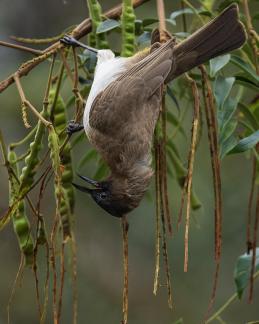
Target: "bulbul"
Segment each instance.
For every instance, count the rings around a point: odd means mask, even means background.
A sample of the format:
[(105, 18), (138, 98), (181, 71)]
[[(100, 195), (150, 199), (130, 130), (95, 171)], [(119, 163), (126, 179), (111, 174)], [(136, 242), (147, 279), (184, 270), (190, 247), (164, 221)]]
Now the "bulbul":
[[(103, 181), (95, 181), (83, 176), (79, 176), (93, 187), (89, 188), (74, 183), (76, 188), (91, 195), (95, 202), (111, 215), (121, 217), (137, 207), (148, 187), (153, 174), (151, 166), (151, 147), (155, 127), (159, 114), (162, 93), (161, 88), (176, 77), (213, 58), (241, 47), (246, 40), (246, 34), (243, 26), (239, 20), (237, 4), (233, 4), (214, 19), (181, 43), (176, 44), (173, 38), (160, 46), (156, 44), (149, 49), (139, 53), (129, 58), (116, 57), (111, 50), (97, 50), (97, 63), (93, 82), (84, 111), (83, 122), (84, 128), (90, 142), (101, 155), (106, 162), (110, 170), (110, 176)], [(76, 46), (80, 45), (93, 51), (95, 51), (70, 37), (66, 37), (61, 42)]]

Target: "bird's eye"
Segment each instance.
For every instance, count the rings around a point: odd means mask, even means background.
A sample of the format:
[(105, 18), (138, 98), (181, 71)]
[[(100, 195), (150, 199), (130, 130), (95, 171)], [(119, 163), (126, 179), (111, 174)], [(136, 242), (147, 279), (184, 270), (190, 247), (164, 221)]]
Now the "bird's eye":
[(104, 200), (105, 198), (106, 200), (107, 196), (106, 192), (101, 192), (99, 198), (100, 196), (100, 199)]

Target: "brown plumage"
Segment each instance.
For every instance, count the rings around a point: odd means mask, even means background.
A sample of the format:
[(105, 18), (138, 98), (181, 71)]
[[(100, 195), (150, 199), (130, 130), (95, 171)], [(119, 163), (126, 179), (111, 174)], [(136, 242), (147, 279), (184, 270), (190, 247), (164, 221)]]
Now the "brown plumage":
[(157, 48), (137, 54), (125, 61), (124, 70), (100, 92), (96, 96), (92, 103), (89, 113), (89, 124), (86, 130), (91, 143), (101, 155), (110, 168), (110, 176), (103, 182), (92, 182), (96, 188), (91, 189), (76, 185), (78, 189), (88, 192), (99, 205), (111, 214), (118, 217), (122, 216), (138, 206), (150, 182), (153, 172), (151, 165), (151, 147), (155, 126), (158, 118), (163, 86), (178, 76), (212, 58), (238, 48), (246, 41), (246, 35), (244, 29), (238, 18), (238, 8), (235, 4), (227, 8), (224, 12), (184, 41), (176, 45), (173, 39)]

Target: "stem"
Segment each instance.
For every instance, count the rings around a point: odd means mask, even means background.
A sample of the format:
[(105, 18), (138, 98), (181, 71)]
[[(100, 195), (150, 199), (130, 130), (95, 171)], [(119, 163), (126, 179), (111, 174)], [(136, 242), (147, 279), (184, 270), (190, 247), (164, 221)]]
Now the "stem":
[(200, 115), (199, 109), (200, 105), (199, 94), (198, 88), (196, 82), (190, 77), (186, 74), (187, 81), (191, 83), (194, 100), (194, 112), (192, 132), (191, 146), (189, 154), (188, 173), (186, 178), (187, 180), (187, 200), (186, 215), (185, 238), (185, 242), (184, 265), (184, 272), (187, 272), (188, 268), (188, 250), (189, 230), (190, 220), (191, 198), (191, 194), (193, 174), (193, 170), (195, 154), (196, 147), (199, 122), (199, 113)]
[(13, 143), (10, 144), (10, 148), (11, 150), (17, 147), (18, 146), (25, 144), (25, 143), (31, 139), (36, 132), (37, 128), (37, 124), (23, 139), (17, 142)]
[(125, 214), (122, 218), (122, 222), (123, 240), (123, 256), (124, 276), (123, 295), (123, 319), (122, 324), (127, 324), (128, 322), (128, 233), (129, 225), (127, 221)]
[(157, 0), (157, 11), (159, 22), (159, 28), (160, 38), (160, 42), (166, 42), (167, 39), (166, 34), (166, 25), (165, 14), (164, 1), (162, 0)]
[(246, 23), (248, 31), (249, 38), (251, 43), (251, 46), (253, 51), (255, 68), (256, 68), (256, 74), (259, 75), (258, 53), (257, 44), (258, 38), (259, 38), (252, 24), (252, 21), (249, 8), (248, 1), (246, 0), (241, 1), (243, 2), (244, 13), (246, 17)]
[[(26, 75), (39, 64), (46, 60), (50, 56), (55, 53), (56, 53), (65, 46), (59, 42), (57, 42), (52, 45), (43, 51), (43, 54), (37, 57), (22, 64), (17, 71), (6, 79), (0, 82), (0, 93), (10, 86), (15, 81), (13, 76), (16, 72), (20, 78)], [(90, 18), (87, 18), (76, 27), (71, 33), (74, 38), (79, 39), (81, 38), (90, 32), (92, 27), (91, 20)], [(117, 19), (121, 14), (122, 8), (121, 3), (113, 8), (104, 13), (104, 15), (111, 19)], [(150, 0), (133, 0), (133, 7), (135, 8)]]
[(156, 295), (157, 293), (158, 288), (159, 284), (160, 262), (160, 241), (161, 237), (160, 230), (160, 210), (161, 206), (160, 201), (160, 195), (159, 188), (160, 190), (159, 181), (159, 144), (156, 139), (155, 144), (155, 169), (156, 167), (155, 173), (155, 177), (156, 197), (156, 236), (155, 257), (155, 273), (154, 277), (153, 294)]
[[(218, 310), (204, 323), (207, 324), (211, 322), (221, 315), (226, 308), (234, 301), (238, 298), (238, 294), (236, 293), (234, 293)], [(259, 276), (259, 271), (258, 271), (253, 275), (254, 279), (257, 279)]]
[(252, 246), (253, 244), (252, 255), (251, 269), (250, 276), (250, 282), (249, 299), (249, 303), (251, 303), (253, 298), (254, 280), (254, 275), (256, 264), (256, 251), (257, 239), (257, 235), (259, 223), (259, 188), (257, 192), (256, 204), (256, 208), (254, 226), (253, 237), (253, 241)]
[(0, 41), (0, 46), (3, 46), (19, 50), (23, 51), (28, 52), (35, 55), (39, 55), (43, 54), (43, 51), (34, 49), (27, 47), (19, 45), (6, 42), (2, 41)]
[(6, 167), (8, 163), (8, 155), (6, 146), (4, 140), (3, 135), (1, 129), (0, 130), (0, 144), (3, 157), (3, 162)]
[(195, 7), (187, 0), (183, 0), (181, 1), (187, 5), (187, 6), (191, 8), (197, 17), (200, 21), (203, 26), (205, 24), (205, 22), (199, 14), (199, 13)]
[(32, 111), (41, 122), (47, 127), (48, 127), (52, 124), (46, 120), (37, 110), (26, 98), (22, 87), (20, 82), (19, 75), (16, 73), (13, 77), (14, 79), (19, 93), (22, 103), (23, 104), (31, 109)]

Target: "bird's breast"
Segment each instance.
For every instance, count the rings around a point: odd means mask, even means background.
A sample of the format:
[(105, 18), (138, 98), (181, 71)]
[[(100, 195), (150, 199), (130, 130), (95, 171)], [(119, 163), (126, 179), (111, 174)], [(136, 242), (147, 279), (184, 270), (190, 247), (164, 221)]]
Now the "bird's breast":
[(89, 117), (93, 102), (99, 93), (103, 91), (110, 83), (114, 81), (126, 70), (127, 66), (127, 58), (119, 58), (111, 57), (107, 55), (98, 55), (98, 59), (93, 82), (86, 104), (84, 112), (83, 122), (85, 131), (88, 136), (90, 132)]

